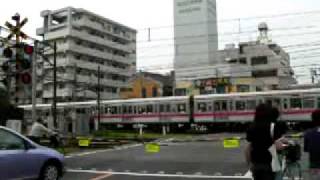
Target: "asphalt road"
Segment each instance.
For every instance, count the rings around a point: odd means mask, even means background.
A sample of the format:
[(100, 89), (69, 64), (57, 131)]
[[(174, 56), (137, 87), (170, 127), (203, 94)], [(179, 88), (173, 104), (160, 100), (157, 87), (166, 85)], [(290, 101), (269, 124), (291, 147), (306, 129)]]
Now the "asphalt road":
[(67, 157), (67, 169), (69, 170), (63, 180), (75, 179), (80, 180), (100, 180), (104, 179), (109, 180), (155, 180), (166, 179), (170, 180), (187, 179), (222, 179), (226, 180), (233, 179), (243, 179), (248, 169), (244, 161), (243, 150), (246, 142), (242, 140), (240, 148), (230, 149), (223, 148), (222, 141), (208, 141), (206, 142), (198, 142), (162, 143), (159, 153), (146, 153), (143, 145), (137, 145), (130, 147), (123, 147), (115, 149), (95, 152)]

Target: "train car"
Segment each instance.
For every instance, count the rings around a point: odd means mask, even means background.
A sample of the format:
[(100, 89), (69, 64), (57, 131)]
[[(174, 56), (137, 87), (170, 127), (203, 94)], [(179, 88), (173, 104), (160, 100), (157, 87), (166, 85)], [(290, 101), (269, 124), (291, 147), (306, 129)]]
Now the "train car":
[[(189, 123), (189, 118), (190, 110), (187, 96), (183, 97), (177, 97), (155, 98), (139, 99), (123, 100), (119, 100), (103, 101), (102, 105), (104, 109), (100, 116), (101, 122), (107, 124), (111, 123), (122, 124), (142, 124), (159, 123), (157, 124), (166, 123)], [(94, 117), (96, 121), (98, 117), (96, 113)]]
[(261, 103), (266, 103), (276, 107), (280, 110), (281, 113), (280, 120), (291, 122), (305, 122), (311, 120), (310, 114), (317, 108), (320, 108), (320, 89), (311, 89), (307, 90), (299, 90), (277, 91), (261, 92), (243, 93), (239, 93), (220, 95), (202, 95), (194, 97), (194, 113), (193, 115), (195, 123), (214, 123), (216, 122), (233, 123), (239, 122), (244, 123), (253, 120), (255, 107)]
[[(187, 97), (189, 96), (168, 97), (121, 100), (111, 100), (101, 101), (100, 121), (102, 125), (135, 124), (152, 124), (156, 125), (169, 124), (196, 124), (207, 125), (242, 124), (251, 122), (253, 120), (255, 107), (261, 103), (271, 104), (279, 109), (281, 113), (280, 120), (283, 121), (298, 123), (310, 122), (311, 118), (310, 116), (311, 112), (320, 107), (320, 89), (309, 89), (305, 90), (288, 90), (261, 92), (224, 94), (201, 95)], [(58, 120), (62, 127), (68, 126), (70, 131), (70, 125), (74, 131), (86, 129), (87, 124), (93, 121), (97, 123), (98, 118), (97, 109), (97, 101), (87, 101), (85, 102), (70, 102), (57, 104), (57, 114)], [(52, 104), (37, 104), (37, 114), (41, 117), (50, 117)], [(31, 105), (19, 106), (25, 110), (25, 119), (31, 119)]]

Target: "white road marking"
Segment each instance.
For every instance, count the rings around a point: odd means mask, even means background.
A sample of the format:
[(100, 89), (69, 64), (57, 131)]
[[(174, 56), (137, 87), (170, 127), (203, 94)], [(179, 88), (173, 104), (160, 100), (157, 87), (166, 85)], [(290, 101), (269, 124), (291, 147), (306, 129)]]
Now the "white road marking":
[(252, 173), (249, 169), (248, 172), (243, 176), (250, 178), (252, 178)]
[(223, 178), (230, 179), (248, 179), (247, 177), (241, 176), (218, 176), (200, 175), (195, 175), (177, 174), (148, 174), (129, 172), (118, 172), (102, 171), (84, 170), (74, 170), (70, 169), (66, 171), (68, 172), (79, 173), (85, 173), (98, 174), (102, 174), (121, 175), (133, 176), (142, 177), (173, 177), (186, 178), (190, 178), (209, 179), (225, 179)]
[(111, 176), (113, 175), (109, 173), (105, 174), (103, 174), (94, 178), (90, 179), (91, 180), (102, 180)]

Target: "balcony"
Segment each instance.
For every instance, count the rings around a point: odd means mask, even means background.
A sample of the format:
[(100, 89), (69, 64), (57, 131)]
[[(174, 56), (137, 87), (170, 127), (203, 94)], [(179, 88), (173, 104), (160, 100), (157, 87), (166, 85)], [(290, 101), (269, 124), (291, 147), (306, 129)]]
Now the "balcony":
[(128, 69), (125, 69), (115, 68), (111, 66), (102, 65), (94, 63), (73, 59), (70, 61), (74, 62), (78, 62), (77, 65), (77, 67), (84, 69), (87, 69), (97, 71), (99, 66), (100, 66), (102, 72), (112, 73), (114, 74), (118, 74), (129, 77), (132, 75), (129, 71), (128, 73)]
[[(99, 31), (103, 33), (105, 33), (112, 36), (125, 40), (129, 42), (135, 39), (133, 38), (127, 37), (129, 36), (115, 34), (112, 30), (109, 31), (105, 28), (101, 26), (101, 24), (90, 21), (88, 18), (82, 18), (82, 19), (74, 21), (73, 20), (73, 24), (81, 27), (85, 27)], [(113, 26), (112, 24), (111, 26)]]
[[(96, 76), (91, 76), (77, 75), (77, 79), (79, 83), (84, 83), (93, 85), (97, 85), (98, 79)], [(127, 82), (118, 81), (106, 79), (105, 78), (101, 78), (101, 85), (106, 86), (121, 87), (125, 87), (127, 86)]]
[(64, 38), (69, 35), (71, 31), (69, 30), (71, 29), (65, 28), (63, 29), (61, 29), (54, 31), (49, 32), (45, 34), (44, 38), (45, 40), (49, 40), (61, 38)]
[[(66, 43), (62, 44), (57, 44), (57, 53), (63, 52), (62, 53), (68, 50), (69, 48), (70, 50), (70, 45), (69, 43)], [(54, 53), (54, 51), (52, 47), (46, 47), (45, 50), (44, 54), (46, 55), (50, 55)]]
[[(62, 65), (62, 67), (74, 65), (72, 63), (73, 61), (67, 58), (57, 58), (57, 67), (61, 67)], [(43, 67), (45, 69), (52, 69), (53, 67), (51, 64), (45, 63)], [(51, 62), (53, 65), (52, 59)]]
[(98, 58), (112, 60), (120, 63), (131, 64), (131, 62), (129, 58), (126, 58), (121, 56), (110, 54), (112, 53), (103, 52), (89, 48), (78, 45), (74, 44), (76, 43), (71, 43), (69, 47), (69, 51), (72, 51), (81, 54), (83, 54), (96, 57)]
[(102, 38), (91, 35), (88, 33), (76, 30), (72, 29), (74, 30), (71, 30), (69, 35), (80, 39), (104, 46), (111, 47), (109, 48), (117, 49), (123, 51), (127, 53), (131, 53), (132, 51), (128, 46), (119, 44), (111, 41), (110, 40), (102, 39)]
[[(72, 89), (57, 89), (57, 97), (68, 97), (72, 96)], [(53, 97), (53, 93), (51, 88), (50, 90), (44, 90), (43, 93), (43, 98), (51, 98)]]

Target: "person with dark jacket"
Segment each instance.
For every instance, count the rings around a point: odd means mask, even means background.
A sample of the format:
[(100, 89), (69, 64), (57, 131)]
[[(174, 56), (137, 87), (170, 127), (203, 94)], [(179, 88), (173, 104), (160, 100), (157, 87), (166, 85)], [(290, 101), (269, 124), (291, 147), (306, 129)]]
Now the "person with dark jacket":
[[(271, 154), (268, 149), (275, 143), (275, 141), (281, 138), (285, 132), (285, 128), (277, 123), (277, 120), (279, 116), (279, 111), (278, 111), (270, 106), (265, 104), (261, 104), (256, 107), (254, 121), (247, 131), (247, 140), (250, 144), (250, 163), (252, 173), (254, 180), (274, 180), (276, 176), (275, 172), (273, 172), (271, 164), (272, 158)], [(274, 123), (273, 139), (271, 133), (271, 124)]]
[(320, 110), (316, 110), (311, 114), (312, 120), (313, 128), (305, 132), (304, 139), (304, 151), (308, 153), (309, 153), (309, 164), (310, 174), (309, 172), (310, 177), (307, 179), (314, 180), (319, 180), (320, 178)]

